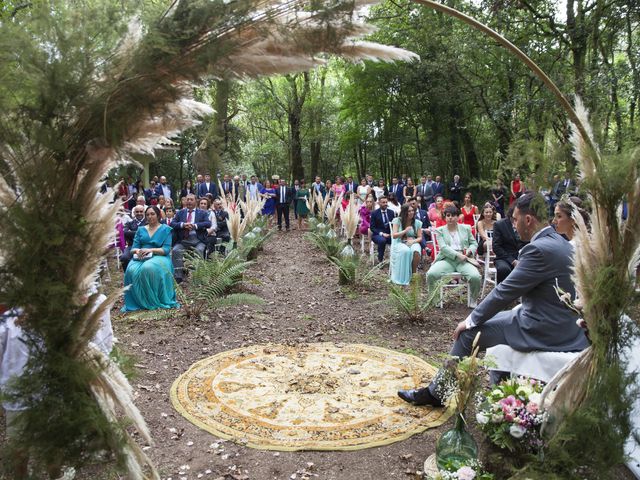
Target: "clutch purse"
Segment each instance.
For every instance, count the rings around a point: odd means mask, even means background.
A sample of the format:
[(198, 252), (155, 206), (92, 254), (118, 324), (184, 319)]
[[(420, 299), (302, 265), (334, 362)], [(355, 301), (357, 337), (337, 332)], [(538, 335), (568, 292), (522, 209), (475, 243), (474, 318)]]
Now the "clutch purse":
[(141, 257), (139, 257), (137, 253), (133, 255), (133, 259), (136, 260), (146, 260), (153, 257), (153, 252), (148, 252), (148, 253)]

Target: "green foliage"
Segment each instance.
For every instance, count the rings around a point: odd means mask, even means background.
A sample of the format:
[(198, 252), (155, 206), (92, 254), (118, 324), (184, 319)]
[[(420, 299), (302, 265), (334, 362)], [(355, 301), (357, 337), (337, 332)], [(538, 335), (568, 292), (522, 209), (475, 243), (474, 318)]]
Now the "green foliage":
[(124, 352), (115, 344), (109, 356), (112, 361), (116, 363), (121, 371), (126, 377), (130, 381), (138, 377), (138, 372), (135, 366), (137, 360), (135, 356), (131, 355)]
[(336, 235), (329, 235), (328, 232), (332, 230), (324, 230), (312, 231), (305, 234), (305, 238), (311, 242), (315, 246), (324, 253), (327, 258), (338, 257), (340, 253), (346, 244), (345, 242), (340, 240)]
[(419, 274), (413, 274), (408, 288), (400, 285), (391, 284), (389, 292), (389, 299), (391, 304), (398, 314), (413, 321), (424, 319), (428, 311), (439, 303), (439, 285), (426, 294), (423, 293), (424, 288), (424, 283), (423, 276)]

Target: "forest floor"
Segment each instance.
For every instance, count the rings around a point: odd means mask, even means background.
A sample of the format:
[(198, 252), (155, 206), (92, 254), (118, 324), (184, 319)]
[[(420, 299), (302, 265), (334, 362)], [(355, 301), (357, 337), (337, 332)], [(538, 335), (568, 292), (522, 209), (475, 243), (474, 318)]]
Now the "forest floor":
[[(337, 271), (314, 246), (304, 239), (302, 232), (293, 230), (275, 234), (266, 244), (255, 264), (249, 268), (243, 290), (258, 295), (267, 302), (260, 306), (226, 308), (199, 320), (171, 319), (133, 319), (118, 312), (123, 302), (116, 303), (112, 312), (113, 326), (120, 350), (133, 358), (138, 376), (130, 380), (136, 392), (136, 403), (147, 422), (156, 445), (146, 451), (158, 468), (163, 480), (188, 480), (200, 478), (218, 480), (278, 480), (312, 478), (332, 480), (379, 479), (419, 479), (425, 459), (434, 452), (437, 437), (452, 425), (451, 419), (440, 427), (427, 430), (406, 440), (385, 446), (354, 451), (315, 451), (281, 452), (258, 450), (218, 438), (191, 423), (173, 409), (169, 394), (172, 383), (195, 362), (220, 352), (254, 344), (273, 343), (339, 342), (362, 343), (405, 352), (437, 364), (450, 347), (452, 330), (470, 311), (464, 303), (467, 294), (455, 293), (445, 304), (445, 309), (432, 309), (425, 321), (413, 322), (398, 317), (387, 303), (388, 287), (385, 270), (378, 273), (371, 286), (339, 287)], [(117, 478), (109, 472), (82, 473), (81, 478)], [(620, 478), (633, 478), (625, 469), (620, 468)], [(113, 276), (112, 281), (116, 286), (120, 276)]]

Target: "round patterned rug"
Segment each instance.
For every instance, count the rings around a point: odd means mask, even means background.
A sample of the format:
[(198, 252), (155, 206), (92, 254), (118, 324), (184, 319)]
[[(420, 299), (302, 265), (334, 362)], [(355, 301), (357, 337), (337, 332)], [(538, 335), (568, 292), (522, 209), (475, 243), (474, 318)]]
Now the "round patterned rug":
[(171, 391), (172, 404), (181, 414), (198, 426), (222, 438), (235, 440), (254, 448), (278, 450), (354, 450), (392, 443), (444, 423), (451, 415), (451, 410), (411, 406), (397, 397), (397, 390), (427, 384), (436, 373), (436, 369), (418, 357), (382, 348), (359, 344), (316, 343), (292, 346), (280, 345), (257, 345), (224, 352), (197, 362), (174, 382)]

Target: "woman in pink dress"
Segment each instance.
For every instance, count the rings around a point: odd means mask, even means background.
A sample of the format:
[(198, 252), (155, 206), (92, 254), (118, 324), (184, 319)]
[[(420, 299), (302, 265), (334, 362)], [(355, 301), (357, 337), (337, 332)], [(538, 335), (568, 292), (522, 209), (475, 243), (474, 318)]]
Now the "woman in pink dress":
[(360, 222), (358, 231), (362, 235), (368, 235), (370, 225), (371, 215), (374, 209), (374, 202), (372, 197), (368, 197), (363, 205), (359, 209)]
[(346, 192), (346, 188), (341, 177), (336, 177), (336, 181), (335, 182), (331, 188), (332, 188), (334, 198), (338, 198), (341, 194), (343, 197)]

